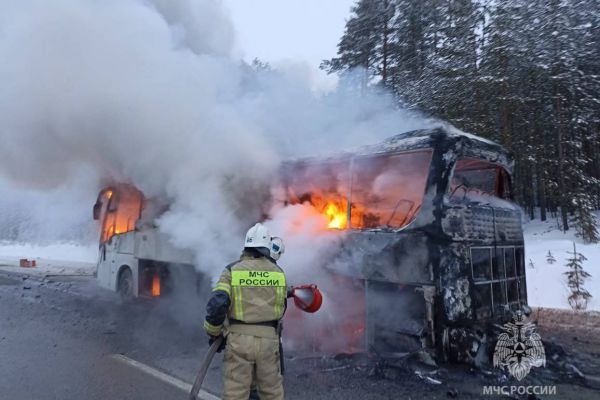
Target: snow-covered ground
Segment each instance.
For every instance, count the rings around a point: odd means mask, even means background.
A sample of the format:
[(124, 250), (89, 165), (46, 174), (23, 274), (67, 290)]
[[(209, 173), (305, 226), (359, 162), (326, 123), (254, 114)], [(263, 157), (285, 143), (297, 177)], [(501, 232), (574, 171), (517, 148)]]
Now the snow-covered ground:
[[(97, 245), (90, 245), (86, 246), (78, 244), (68, 243), (62, 243), (46, 245), (20, 244), (0, 241), (0, 270), (16, 271), (25, 272), (32, 275), (50, 275), (54, 274), (69, 275), (87, 275), (92, 274), (95, 270), (95, 265), (98, 255), (98, 250)], [(23, 258), (36, 261), (37, 266), (34, 268), (19, 268), (19, 260)]]
[[(573, 229), (566, 233), (559, 230), (555, 218), (544, 222), (537, 220), (528, 222), (524, 225), (525, 235), (525, 257), (529, 305), (537, 307), (547, 307), (563, 309), (571, 309), (568, 303), (569, 290), (565, 273), (567, 269), (566, 264), (575, 243), (577, 250), (587, 258), (583, 265), (584, 270), (591, 274), (591, 278), (586, 278), (584, 286), (592, 296), (588, 304), (588, 310), (600, 311), (600, 244), (584, 244), (580, 238), (576, 237)], [(546, 261), (549, 250), (556, 261), (551, 264)]]
[(47, 245), (22, 244), (0, 241), (0, 259), (7, 258), (12, 259), (27, 258), (31, 259), (42, 258), (57, 260), (64, 260), (94, 263), (97, 261), (98, 253), (98, 244), (92, 244), (85, 246), (80, 244), (68, 243), (62, 243)]

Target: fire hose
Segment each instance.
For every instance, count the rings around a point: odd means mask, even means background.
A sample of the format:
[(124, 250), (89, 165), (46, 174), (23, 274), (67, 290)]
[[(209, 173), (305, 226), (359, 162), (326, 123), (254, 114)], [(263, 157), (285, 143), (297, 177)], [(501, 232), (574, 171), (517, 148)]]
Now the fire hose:
[(213, 359), (215, 354), (221, 345), (224, 339), (224, 336), (219, 336), (212, 344), (209, 348), (206, 354), (197, 376), (190, 392), (189, 400), (197, 400), (197, 397), (210, 365)]

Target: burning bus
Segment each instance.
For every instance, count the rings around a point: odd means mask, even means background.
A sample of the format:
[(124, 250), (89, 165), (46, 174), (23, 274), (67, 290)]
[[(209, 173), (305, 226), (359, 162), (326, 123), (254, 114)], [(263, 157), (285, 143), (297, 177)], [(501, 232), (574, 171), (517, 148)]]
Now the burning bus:
[(173, 286), (176, 281), (200, 283), (200, 277), (195, 273), (193, 252), (183, 250), (172, 245), (165, 234), (161, 233), (155, 225), (153, 220), (165, 209), (158, 200), (146, 199), (140, 191), (131, 185), (125, 184), (115, 184), (104, 189), (100, 192), (93, 209), (94, 219), (100, 222), (99, 258), (97, 262), (96, 277), (100, 286), (118, 292), (124, 300), (134, 297), (157, 297), (174, 290)]
[[(323, 264), (323, 269), (336, 283), (332, 291), (349, 294), (356, 300), (352, 314), (343, 319), (343, 328), (352, 334), (351, 348), (382, 354), (427, 348), (453, 360), (475, 362), (486, 355), (495, 324), (506, 322), (518, 308), (528, 313), (524, 263), (524, 246), (520, 209), (512, 202), (511, 177), (513, 162), (500, 145), (451, 128), (413, 131), (395, 136), (381, 143), (328, 158), (295, 160), (283, 164), (274, 202), (283, 205), (308, 205), (326, 218), (328, 227), (341, 233), (341, 244)], [(155, 207), (136, 189), (128, 185), (115, 185), (102, 191), (94, 208), (94, 217), (101, 222), (100, 253), (97, 272), (100, 285), (119, 292), (124, 296), (156, 296), (165, 290), (167, 279), (177, 268), (192, 271), (193, 258), (191, 253), (174, 248), (152, 223)]]
[(326, 159), (305, 159), (284, 164), (281, 202), (285, 204), (310, 204), (327, 217), (330, 228), (345, 230), (340, 250), (326, 262), (326, 268), (336, 279), (335, 287), (353, 289), (353, 308), (360, 311), (343, 323), (345, 329), (359, 337), (367, 351), (388, 354), (402, 350), (434, 349), (443, 356), (457, 361), (478, 362), (489, 354), (488, 338), (494, 338), (494, 324), (507, 321), (517, 309), (528, 312), (524, 262), (524, 245), (520, 209), (512, 202), (511, 179), (513, 163), (505, 150), (498, 144), (454, 129), (442, 127), (430, 130), (420, 130), (397, 135), (381, 143)]

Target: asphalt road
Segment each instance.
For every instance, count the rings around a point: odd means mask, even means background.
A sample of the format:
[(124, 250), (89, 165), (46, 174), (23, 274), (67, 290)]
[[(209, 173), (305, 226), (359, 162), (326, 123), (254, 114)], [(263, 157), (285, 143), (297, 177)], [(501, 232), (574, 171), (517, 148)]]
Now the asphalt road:
[[(0, 399), (61, 399), (185, 399), (207, 348), (206, 336), (203, 332), (204, 300), (190, 295), (157, 301), (138, 301), (124, 305), (116, 294), (99, 288), (92, 277), (57, 277), (35, 278), (25, 276), (17, 267), (13, 273), (0, 272)], [(502, 383), (502, 376), (479, 372), (464, 366), (429, 367), (418, 364), (377, 362), (364, 356), (309, 357), (298, 354), (286, 354), (286, 399), (445, 399), (450, 398), (471, 399), (489, 398), (482, 395), (482, 386)], [(600, 399), (600, 392), (567, 383), (559, 385), (560, 398)], [(209, 371), (204, 388), (217, 396), (222, 393), (221, 371), (222, 355), (218, 354)], [(533, 372), (531, 378), (544, 384), (544, 377)]]
[[(129, 360), (146, 361), (156, 359), (169, 360), (169, 355), (177, 348), (197, 349), (199, 358), (204, 347), (198, 326), (182, 327), (169, 317), (168, 308), (157, 310), (157, 304), (138, 303), (124, 306), (117, 297), (96, 287), (93, 279), (72, 277), (52, 278), (42, 281), (29, 278), (24, 280), (22, 275), (1, 274), (0, 282), (0, 399), (187, 399), (187, 394), (175, 378), (158, 378), (141, 365)], [(134, 359), (138, 353), (144, 355)], [(180, 329), (168, 329), (176, 326)]]

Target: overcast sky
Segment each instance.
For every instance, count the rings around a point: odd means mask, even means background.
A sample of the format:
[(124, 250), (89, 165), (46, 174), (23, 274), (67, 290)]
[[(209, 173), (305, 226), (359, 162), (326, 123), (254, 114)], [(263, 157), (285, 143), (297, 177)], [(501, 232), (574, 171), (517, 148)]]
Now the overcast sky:
[(249, 61), (256, 57), (264, 61), (268, 61), (275, 65), (279, 62), (293, 60), (304, 60), (316, 69), (322, 60), (336, 56), (336, 46), (344, 30), (345, 22), (350, 14), (350, 9), (356, 0), (223, 0), (231, 11), (237, 34), (238, 43), (244, 59)]

